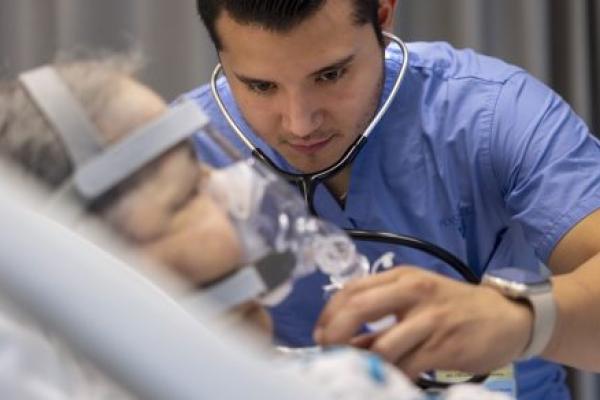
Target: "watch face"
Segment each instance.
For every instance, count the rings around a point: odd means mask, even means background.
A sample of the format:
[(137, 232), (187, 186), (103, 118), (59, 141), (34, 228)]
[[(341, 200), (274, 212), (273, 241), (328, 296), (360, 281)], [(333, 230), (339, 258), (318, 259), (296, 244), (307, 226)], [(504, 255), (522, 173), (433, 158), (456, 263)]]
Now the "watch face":
[(522, 283), (528, 285), (534, 285), (543, 283), (547, 282), (550, 277), (548, 273), (532, 271), (513, 267), (509, 267), (505, 268), (502, 268), (495, 270), (489, 272), (490, 275), (509, 281), (517, 282)]

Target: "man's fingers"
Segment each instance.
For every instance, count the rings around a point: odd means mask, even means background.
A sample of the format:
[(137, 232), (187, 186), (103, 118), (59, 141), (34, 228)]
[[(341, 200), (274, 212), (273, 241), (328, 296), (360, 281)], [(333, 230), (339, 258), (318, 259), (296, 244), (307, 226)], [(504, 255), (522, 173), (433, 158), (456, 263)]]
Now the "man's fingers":
[(327, 324), (329, 320), (350, 303), (357, 303), (354, 299), (363, 292), (370, 291), (394, 283), (398, 285), (398, 293), (403, 297), (413, 297), (418, 296), (422, 298), (431, 295), (437, 281), (432, 278), (433, 274), (425, 272), (409, 266), (398, 267), (398, 268), (351, 282), (340, 291), (328, 302), (319, 319), (317, 325)]
[(383, 278), (377, 279), (377, 285), (362, 282), (358, 285), (351, 285), (347, 293), (340, 293), (326, 306), (317, 323), (317, 328), (314, 339), (323, 344), (347, 343), (364, 323), (373, 322), (388, 315), (394, 315), (399, 318), (414, 308), (424, 305), (433, 300), (439, 283), (437, 279), (432, 279), (428, 274), (391, 274)]
[(372, 345), (377, 338), (382, 332), (372, 332), (370, 333), (362, 334), (354, 337), (351, 339), (349, 344), (354, 347), (365, 349), (370, 349)]
[(437, 365), (437, 361), (434, 354), (423, 351), (421, 347), (417, 347), (411, 352), (402, 357), (395, 362), (395, 365), (407, 376), (414, 381), (423, 373), (434, 370), (434, 365)]
[(334, 295), (330, 300), (321, 314), (319, 320), (325, 322), (340, 308), (348, 302), (349, 298), (363, 291), (393, 282), (398, 279), (398, 272), (394, 270), (358, 279), (357, 279), (345, 285), (345, 287)]
[(378, 286), (359, 292), (347, 297), (345, 304), (339, 303), (329, 309), (319, 320), (317, 324), (317, 332), (314, 337), (320, 344), (332, 344), (347, 343), (353, 337), (363, 324), (376, 321), (389, 315), (394, 315), (400, 317), (418, 304), (422, 295), (418, 293), (408, 293), (404, 290), (404, 285), (396, 282)]
[(369, 349), (379, 354), (385, 359), (394, 364), (411, 354), (424, 343), (433, 335), (435, 329), (436, 323), (435, 319), (431, 313), (423, 312), (418, 312), (411, 315), (384, 333), (378, 336)]

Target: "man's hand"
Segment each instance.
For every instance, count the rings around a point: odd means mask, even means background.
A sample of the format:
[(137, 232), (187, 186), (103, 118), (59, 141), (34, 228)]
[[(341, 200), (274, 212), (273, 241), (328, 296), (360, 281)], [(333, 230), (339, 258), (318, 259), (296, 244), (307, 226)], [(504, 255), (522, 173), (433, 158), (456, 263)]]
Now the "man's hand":
[[(528, 305), (508, 300), (494, 289), (462, 283), (413, 267), (402, 267), (352, 282), (333, 297), (319, 319), (315, 333), (315, 340), (322, 345), (351, 344), (365, 347), (377, 353), (412, 377), (416, 377), (419, 373), (435, 369), (456, 370), (473, 373), (486, 373), (506, 365), (520, 356), (528, 343), (531, 334), (533, 315)], [(389, 315), (394, 315), (398, 321), (392, 327), (365, 337), (355, 336), (363, 325)]]

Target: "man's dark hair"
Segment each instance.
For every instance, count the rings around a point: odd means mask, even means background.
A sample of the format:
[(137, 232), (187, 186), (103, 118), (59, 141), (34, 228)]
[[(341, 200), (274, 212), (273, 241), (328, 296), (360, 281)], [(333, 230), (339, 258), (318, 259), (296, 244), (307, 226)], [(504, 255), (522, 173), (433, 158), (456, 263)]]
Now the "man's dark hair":
[[(224, 10), (237, 22), (241, 24), (256, 25), (275, 32), (288, 32), (305, 20), (312, 16), (323, 7), (328, 0), (197, 0), (197, 9), (218, 51), (222, 50), (223, 45), (216, 31), (216, 21)], [(378, 17), (379, 0), (347, 0), (353, 2), (354, 10), (354, 22), (359, 25), (372, 24), (379, 42), (383, 47), (384, 41), (380, 23)]]

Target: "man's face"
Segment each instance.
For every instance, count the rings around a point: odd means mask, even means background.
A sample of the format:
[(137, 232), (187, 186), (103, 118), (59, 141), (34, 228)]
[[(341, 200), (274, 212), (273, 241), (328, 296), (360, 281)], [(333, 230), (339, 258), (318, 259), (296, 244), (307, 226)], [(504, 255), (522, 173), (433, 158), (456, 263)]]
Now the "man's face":
[(382, 50), (371, 24), (357, 25), (354, 21), (352, 1), (327, 1), (317, 13), (290, 31), (285, 33), (268, 31), (257, 25), (240, 25), (224, 11), (217, 21), (217, 31), (223, 45), (220, 57), (226, 75), (240, 109), (253, 130), (298, 170), (306, 173), (315, 172), (329, 166), (339, 159), (355, 139), (362, 133), (375, 113), (379, 100), (383, 76)]

